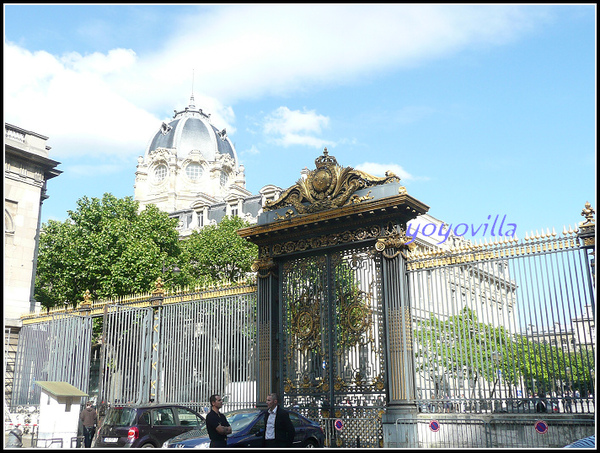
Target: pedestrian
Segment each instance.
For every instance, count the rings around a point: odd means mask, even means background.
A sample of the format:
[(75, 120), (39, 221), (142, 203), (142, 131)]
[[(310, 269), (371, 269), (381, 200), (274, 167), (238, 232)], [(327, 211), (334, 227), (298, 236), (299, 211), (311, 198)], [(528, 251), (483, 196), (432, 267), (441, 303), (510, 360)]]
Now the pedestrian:
[(263, 443), (263, 447), (271, 448), (292, 447), (295, 434), (295, 429), (292, 423), (288, 412), (278, 404), (279, 400), (277, 393), (271, 393), (266, 399), (267, 409), (264, 414), (265, 418), (265, 424), (266, 428), (264, 432)]
[(220, 413), (223, 404), (222, 397), (218, 393), (210, 396), (211, 409), (205, 419), (206, 425), (210, 440), (210, 448), (227, 448), (227, 435), (232, 433), (232, 429), (224, 414)]
[(92, 405), (92, 401), (86, 401), (86, 408), (81, 411), (80, 415), (80, 419), (83, 425), (84, 443), (84, 448), (91, 448), (92, 440), (94, 436), (96, 427), (98, 420), (97, 412)]
[(537, 413), (542, 413), (547, 412), (547, 407), (545, 399), (543, 396), (543, 392), (540, 392), (539, 398), (536, 392), (536, 401), (535, 408)]
[(444, 405), (444, 412), (448, 413), (451, 412), (451, 405), (450, 398), (448, 394), (447, 393), (444, 397), (445, 402)]
[(564, 396), (563, 404), (564, 406), (564, 411), (567, 413), (572, 413), (572, 393), (571, 391), (567, 391)]

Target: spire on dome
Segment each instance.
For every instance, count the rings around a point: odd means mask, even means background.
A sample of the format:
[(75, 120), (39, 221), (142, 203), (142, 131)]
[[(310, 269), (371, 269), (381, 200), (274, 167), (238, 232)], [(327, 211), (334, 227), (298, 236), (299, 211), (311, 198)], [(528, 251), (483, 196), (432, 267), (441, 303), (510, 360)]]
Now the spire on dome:
[(192, 87), (190, 100), (189, 107), (191, 109), (195, 109), (194, 90), (194, 68), (192, 71)]

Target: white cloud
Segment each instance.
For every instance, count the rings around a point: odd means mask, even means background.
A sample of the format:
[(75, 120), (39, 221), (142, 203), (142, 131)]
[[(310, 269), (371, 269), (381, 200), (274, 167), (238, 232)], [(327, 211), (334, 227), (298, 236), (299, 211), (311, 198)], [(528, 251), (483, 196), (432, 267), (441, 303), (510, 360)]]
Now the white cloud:
[[(172, 22), (162, 45), (150, 53), (138, 54), (135, 49), (114, 49), (104, 54), (91, 49), (89, 54), (68, 53), (59, 57), (42, 51), (32, 52), (5, 41), (4, 68), (5, 120), (50, 137), (55, 158), (76, 154), (137, 155), (144, 153), (143, 146), (169, 113), (186, 106), (191, 92), (193, 70), (196, 105), (211, 114), (212, 124), (233, 134), (235, 117), (232, 107), (238, 100), (255, 98), (268, 94), (287, 94), (314, 85), (323, 86), (352, 83), (367, 75), (413, 65), (475, 46), (501, 44), (519, 36), (537, 22), (543, 8), (530, 8), (512, 5), (438, 5), (360, 4), (340, 5), (256, 4), (201, 8), (197, 14), (163, 24), (162, 34)], [(317, 136), (327, 127), (328, 118), (309, 112), (288, 111), (272, 118), (271, 130), (282, 145), (299, 144), (317, 147), (333, 145)]]
[[(101, 75), (122, 69), (124, 53), (116, 51), (101, 57), (97, 53), (85, 58), (71, 54), (61, 59), (44, 52), (30, 52), (10, 43), (5, 43), (5, 60), (10, 61), (10, 69), (5, 69), (5, 99), (4, 104), (7, 120), (14, 124), (50, 137), (53, 148), (53, 158), (71, 155), (118, 155), (143, 153), (143, 145), (150, 137), (153, 131), (158, 128), (159, 120), (114, 91)], [(98, 66), (104, 66), (101, 71), (96, 70)]]
[(374, 176), (384, 177), (387, 171), (391, 171), (401, 179), (402, 181), (425, 180), (429, 178), (423, 177), (418, 177), (414, 176), (408, 172), (401, 166), (397, 164), (384, 164), (369, 162), (365, 162), (354, 167), (357, 169), (363, 171)]
[(241, 154), (253, 155), (257, 155), (260, 154), (260, 150), (254, 145), (252, 145), (249, 149), (245, 149), (241, 151)]
[(265, 122), (263, 128), (264, 133), (275, 142), (281, 146), (302, 145), (318, 148), (335, 145), (334, 143), (316, 136), (322, 132), (322, 129), (327, 128), (329, 121), (328, 117), (318, 114), (313, 110), (307, 111), (291, 110), (283, 105), (274, 111), (265, 118)]
[(130, 49), (114, 49), (109, 51), (107, 55), (103, 54), (99, 52), (95, 52), (89, 55), (83, 56), (76, 52), (71, 52), (62, 56), (60, 59), (66, 69), (71, 69), (79, 73), (94, 75), (99, 76), (117, 73), (133, 67), (136, 61), (136, 55), (134, 51)]

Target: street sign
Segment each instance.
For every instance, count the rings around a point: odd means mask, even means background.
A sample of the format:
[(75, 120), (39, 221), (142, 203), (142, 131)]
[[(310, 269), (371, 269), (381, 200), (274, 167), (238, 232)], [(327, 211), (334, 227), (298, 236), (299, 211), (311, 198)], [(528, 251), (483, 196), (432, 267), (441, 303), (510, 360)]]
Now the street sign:
[(440, 425), (438, 421), (436, 420), (431, 420), (429, 424), (429, 428), (434, 432), (438, 432), (440, 428)]
[(343, 428), (343, 421), (340, 419), (336, 419), (334, 423), (334, 426), (336, 430), (341, 431)]
[(537, 433), (542, 434), (546, 434), (548, 430), (548, 423), (542, 420), (538, 420), (537, 422), (536, 420), (534, 427)]

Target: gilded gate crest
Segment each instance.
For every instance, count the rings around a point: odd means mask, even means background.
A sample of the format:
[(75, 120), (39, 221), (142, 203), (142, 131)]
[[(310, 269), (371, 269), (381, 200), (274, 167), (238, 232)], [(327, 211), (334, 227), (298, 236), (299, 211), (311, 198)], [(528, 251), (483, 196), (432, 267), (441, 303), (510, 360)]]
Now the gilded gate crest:
[(279, 199), (271, 202), (267, 201), (263, 209), (268, 211), (290, 206), (294, 207), (299, 214), (312, 213), (343, 206), (353, 202), (352, 196), (358, 190), (391, 182), (399, 182), (400, 178), (390, 172), (386, 172), (386, 177), (376, 177), (350, 167), (343, 167), (338, 164), (334, 156), (330, 156), (325, 147), (323, 155), (315, 160), (316, 169), (310, 172), (307, 178), (302, 178), (294, 185), (286, 190)]

